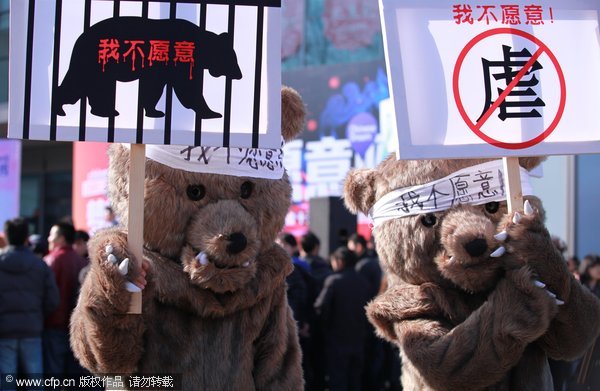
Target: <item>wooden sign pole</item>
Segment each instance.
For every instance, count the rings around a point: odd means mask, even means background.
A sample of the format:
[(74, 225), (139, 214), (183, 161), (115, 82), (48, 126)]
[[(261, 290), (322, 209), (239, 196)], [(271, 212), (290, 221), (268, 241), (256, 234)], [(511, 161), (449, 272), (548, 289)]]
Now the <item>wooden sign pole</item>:
[(523, 210), (523, 198), (520, 174), (520, 166), (518, 157), (503, 157), (503, 163), (507, 198), (508, 212), (510, 213)]
[[(144, 215), (144, 189), (145, 167), (145, 144), (130, 144), (129, 190), (128, 229), (128, 251), (133, 257), (139, 270), (141, 270), (143, 257), (143, 237)], [(141, 314), (142, 310), (142, 292), (133, 292), (131, 298), (130, 307), (128, 313), (135, 314)]]

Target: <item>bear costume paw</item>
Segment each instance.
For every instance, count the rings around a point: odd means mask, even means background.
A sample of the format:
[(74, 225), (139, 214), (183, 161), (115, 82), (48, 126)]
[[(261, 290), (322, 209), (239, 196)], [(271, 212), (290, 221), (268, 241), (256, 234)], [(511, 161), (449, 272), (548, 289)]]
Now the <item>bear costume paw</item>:
[(149, 262), (144, 259), (140, 268), (127, 251), (127, 234), (116, 228), (100, 231), (96, 233), (89, 243), (91, 258), (91, 268), (84, 282), (84, 286), (91, 284), (95, 288), (89, 291), (95, 304), (101, 307), (100, 312), (107, 314), (115, 314), (128, 313), (131, 292), (139, 292), (147, 286), (146, 276), (149, 266)]
[[(114, 248), (110, 243), (105, 248), (105, 252), (108, 254), (107, 261), (117, 266), (120, 274), (124, 276), (127, 276), (129, 269), (129, 258), (125, 258), (120, 263), (113, 253)], [(142, 288), (130, 281), (126, 281), (125, 287), (128, 291), (133, 293), (142, 291)]]
[(525, 200), (523, 214), (516, 212), (505, 217), (505, 223), (500, 225), (506, 227), (503, 231), (494, 236), (502, 245), (490, 256), (499, 257), (505, 253), (512, 254), (516, 259), (519, 265), (529, 265), (538, 280), (537, 286), (545, 288), (550, 296), (556, 299), (556, 304), (562, 305), (566, 294), (565, 279), (566, 264), (552, 243), (550, 234), (545, 227), (538, 211), (531, 205), (530, 200)]

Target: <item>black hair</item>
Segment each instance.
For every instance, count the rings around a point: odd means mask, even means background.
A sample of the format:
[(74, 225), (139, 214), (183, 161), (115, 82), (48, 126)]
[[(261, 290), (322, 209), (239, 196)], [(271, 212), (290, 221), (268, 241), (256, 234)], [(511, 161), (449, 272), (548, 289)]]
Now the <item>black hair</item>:
[(341, 260), (344, 264), (344, 268), (348, 267), (353, 268), (358, 261), (358, 259), (355, 253), (344, 246), (340, 246), (331, 255), (336, 259)]
[(89, 234), (86, 231), (82, 230), (77, 230), (76, 232), (75, 230), (74, 240), (75, 242), (79, 240), (81, 240), (87, 243), (90, 238)]
[(292, 234), (288, 233), (281, 233), (279, 236), (280, 240), (285, 243), (293, 247), (296, 247), (297, 245), (297, 241), (295, 237)]
[(589, 271), (592, 267), (600, 263), (600, 255), (592, 253), (585, 256), (581, 262), (579, 266), (580, 278), (580, 282), (585, 285), (587, 285), (591, 281), (591, 277)]
[(351, 242), (359, 244), (365, 249), (367, 248), (367, 242), (364, 236), (361, 235), (357, 233), (353, 233), (348, 239), (348, 242)]
[(314, 250), (316, 248), (320, 245), (320, 241), (319, 239), (313, 232), (309, 231), (301, 237), (301, 246), (304, 252), (308, 254), (311, 254)]
[(58, 229), (58, 234), (64, 237), (66, 242), (68, 245), (72, 245), (74, 243), (75, 239), (75, 229), (73, 225), (67, 222), (59, 222), (55, 224), (54, 224)]
[(29, 235), (29, 228), (26, 220), (22, 218), (15, 218), (6, 221), (4, 225), (4, 231), (9, 245), (18, 246), (25, 245)]

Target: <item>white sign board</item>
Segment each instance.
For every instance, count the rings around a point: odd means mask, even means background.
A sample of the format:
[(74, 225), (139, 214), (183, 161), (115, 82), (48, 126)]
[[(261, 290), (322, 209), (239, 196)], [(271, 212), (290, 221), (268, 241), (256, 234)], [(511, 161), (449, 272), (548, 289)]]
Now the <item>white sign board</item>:
[(404, 159), (485, 157), (594, 153), (600, 152), (600, 52), (599, 19), (600, 2), (596, 0), (538, 0), (530, 2), (495, 0), (458, 2), (445, 0), (379, 0), (388, 72), (398, 132), (399, 157)]
[(281, 144), (280, 0), (37, 0), (12, 0), (10, 7), (10, 79), (9, 138), (72, 141), (86, 141), (265, 148), (279, 148)]

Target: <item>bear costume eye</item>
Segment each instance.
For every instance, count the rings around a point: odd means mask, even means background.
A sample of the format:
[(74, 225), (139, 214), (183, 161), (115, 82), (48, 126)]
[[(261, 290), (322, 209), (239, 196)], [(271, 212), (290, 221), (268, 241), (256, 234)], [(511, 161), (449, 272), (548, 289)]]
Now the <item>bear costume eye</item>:
[(206, 192), (205, 187), (202, 185), (189, 185), (187, 188), (187, 195), (189, 199), (193, 201), (198, 201), (205, 197)]
[(240, 197), (243, 199), (248, 199), (251, 195), (253, 191), (254, 185), (251, 181), (247, 181), (243, 183), (242, 184), (240, 190)]
[(490, 202), (485, 204), (485, 209), (488, 213), (492, 214), (496, 213), (499, 209), (500, 204), (498, 203), (500, 202)]
[(435, 215), (431, 214), (427, 214), (421, 217), (421, 223), (426, 227), (430, 227), (434, 226), (437, 222), (437, 218)]

